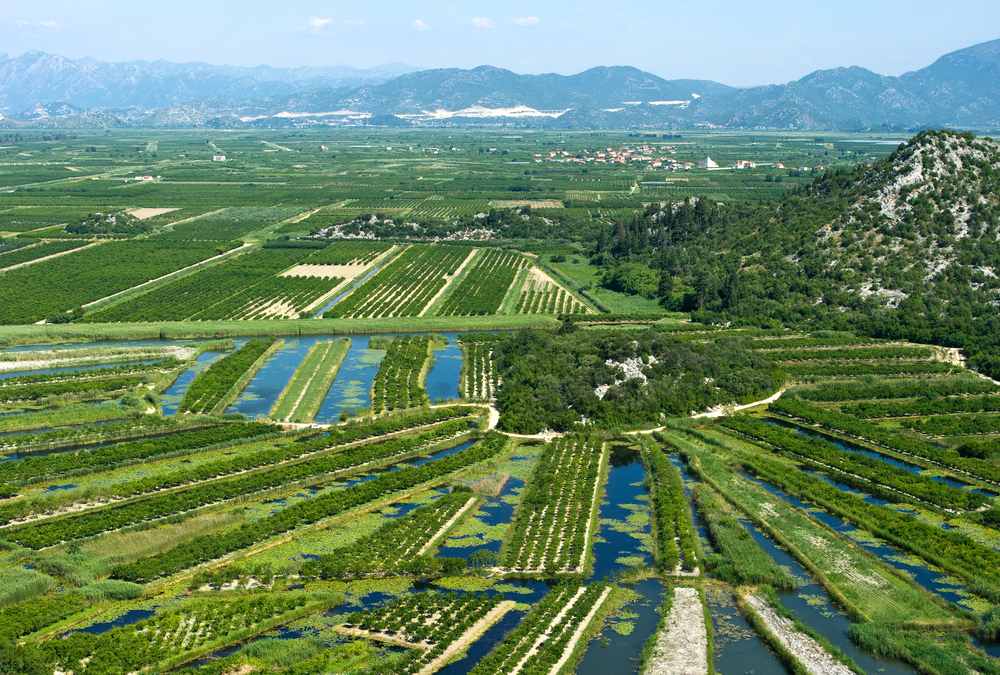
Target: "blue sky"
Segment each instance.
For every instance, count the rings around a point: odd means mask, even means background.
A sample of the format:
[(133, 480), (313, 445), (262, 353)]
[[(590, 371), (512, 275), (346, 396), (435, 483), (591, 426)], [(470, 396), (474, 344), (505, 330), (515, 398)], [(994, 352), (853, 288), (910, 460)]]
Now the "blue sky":
[(709, 79), (736, 86), (786, 82), (821, 68), (856, 65), (890, 76), (924, 67), (947, 52), (1000, 37), (1000, 2), (977, 0), (840, 1), (658, 0), (599, 2), (592, 0), (517, 0), (502, 3), (473, 0), (334, 2), (291, 0), (262, 2), (255, 0), (2, 0), (0, 50), (14, 56), (32, 49), (77, 58), (87, 56), (110, 61), (150, 60), (195, 61), (243, 66), (268, 65), (283, 67), (347, 64), (365, 68), (397, 61), (427, 68), (493, 65), (524, 73), (575, 73), (597, 65), (631, 65), (667, 78)]

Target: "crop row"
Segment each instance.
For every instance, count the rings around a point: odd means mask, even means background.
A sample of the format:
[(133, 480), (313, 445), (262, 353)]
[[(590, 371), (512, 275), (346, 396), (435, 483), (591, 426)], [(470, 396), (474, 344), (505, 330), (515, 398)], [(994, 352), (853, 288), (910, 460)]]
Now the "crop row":
[(506, 437), (496, 432), (491, 432), (480, 442), (465, 450), (430, 461), (416, 467), (410, 466), (382, 474), (377, 478), (300, 502), (267, 517), (210, 535), (200, 536), (162, 553), (131, 563), (116, 566), (112, 571), (112, 577), (132, 581), (147, 581), (183, 570), (198, 564), (248, 547), (281, 533), (333, 516), (442, 477), (459, 470), (492, 458), (501, 453), (506, 444)]
[(1000, 467), (991, 462), (979, 459), (960, 457), (955, 451), (942, 448), (919, 440), (906, 437), (869, 422), (839, 412), (817, 408), (802, 402), (783, 398), (770, 405), (770, 410), (781, 414), (865, 440), (888, 449), (928, 460), (989, 482), (1000, 484)]
[(329, 265), (366, 265), (372, 262), (392, 247), (390, 243), (371, 241), (345, 241), (343, 242), (335, 242), (316, 252), (303, 261), (304, 264)]
[(20, 387), (0, 387), (0, 403), (8, 403), (22, 401), (35, 401), (43, 398), (68, 394), (105, 394), (131, 388), (137, 386), (143, 382), (142, 378), (122, 378), (63, 382), (59, 383), (28, 385)]
[(347, 546), (340, 548), (329, 554), (320, 556), (318, 560), (305, 562), (301, 574), (326, 579), (372, 576), (384, 576), (410, 573), (424, 575), (432, 571), (428, 568), (436, 561), (425, 555), (423, 550), (437, 535), (441, 529), (451, 518), (459, 513), (474, 496), (469, 491), (458, 491), (453, 494), (441, 497), (429, 504), (417, 508), (405, 516), (393, 519), (372, 533)]
[(859, 452), (846, 451), (827, 441), (809, 437), (745, 415), (727, 418), (723, 425), (732, 430), (802, 459), (811, 469), (829, 472), (839, 480), (889, 501), (899, 501), (900, 497), (898, 493), (951, 510), (965, 510), (976, 509), (990, 501), (979, 494), (963, 490)]
[(549, 285), (545, 290), (526, 290), (522, 291), (520, 300), (513, 313), (518, 314), (585, 314), (587, 310), (585, 306), (569, 293), (560, 287)]
[(98, 442), (119, 440), (164, 432), (171, 429), (187, 428), (194, 420), (179, 420), (151, 415), (144, 415), (137, 418), (103, 424), (86, 424), (36, 433), (29, 433), (0, 436), (0, 452), (11, 452), (15, 450), (27, 452), (64, 447), (77, 447)]
[(83, 241), (54, 241), (6, 252), (0, 252), (0, 269), (7, 268), (15, 265), (40, 259), (48, 256), (82, 247), (91, 242)]
[(250, 288), (237, 293), (192, 316), (190, 320), (246, 320), (280, 318), (298, 318), (300, 312), (339, 285), (345, 279), (337, 278), (283, 276), (269, 276), (261, 279)]
[(723, 503), (711, 489), (702, 483), (692, 490), (692, 499), (697, 507), (699, 515), (706, 528), (713, 552), (706, 556), (705, 562), (714, 577), (738, 586), (756, 586), (766, 584), (776, 588), (796, 589), (796, 582), (787, 571), (778, 565), (756, 542), (751, 534), (738, 520), (728, 513)]
[(695, 570), (696, 564), (694, 535), (690, 514), (690, 508), (686, 502), (683, 481), (679, 471), (658, 447), (647, 448), (644, 454), (652, 486), (651, 504), (656, 533), (657, 563), (661, 570), (669, 574), (673, 573), (681, 564), (686, 571)]
[(276, 341), (273, 337), (266, 340), (251, 339), (235, 352), (213, 363), (193, 380), (177, 409), (177, 412), (208, 413), (221, 403), (237, 382), (251, 367)]
[[(241, 456), (237, 455), (164, 474), (145, 476), (107, 488), (112, 497), (125, 498), (179, 486), (192, 485), (186, 489), (43, 523), (32, 523), (7, 530), (10, 539), (29, 547), (37, 549), (196, 509), (208, 505), (278, 488), (290, 484), (405, 454), (468, 430), (468, 424), (459, 419), (441, 425), (414, 438), (395, 439), (372, 445), (364, 445), (275, 468), (268, 472), (248, 474), (244, 472), (293, 460), (325, 449), (325, 439), (304, 443), (289, 443)], [(24, 508), (23, 500), (9, 506)]]
[(233, 247), (209, 242), (171, 242), (153, 239), (107, 243), (6, 272), (0, 292), (0, 325), (33, 323), (57, 313), (65, 312), (205, 260)]
[(907, 359), (930, 358), (933, 353), (929, 347), (859, 347), (855, 348), (808, 349), (781, 349), (761, 352), (762, 357), (772, 361), (847, 360)]
[(103, 323), (116, 322), (180, 321), (187, 319), (249, 289), (299, 262), (310, 253), (310, 249), (266, 249), (238, 255), (223, 262), (86, 316), (82, 321)]
[(418, 316), (430, 301), (447, 284), (447, 278), (454, 274), (470, 253), (470, 249), (461, 247), (424, 245), (415, 245), (410, 247), (391, 263), (376, 274), (325, 314), (327, 318), (351, 317), (356, 318), (375, 318), (395, 316)]
[(894, 399), (920, 397), (994, 393), (1000, 391), (1000, 387), (990, 380), (961, 378), (932, 381), (921, 380), (917, 381), (858, 383), (828, 384), (812, 389), (805, 389), (797, 392), (798, 396), (803, 399), (820, 402), (832, 402), (877, 399)]
[(381, 363), (373, 382), (372, 397), (372, 409), (375, 414), (387, 410), (395, 410), (424, 404), (426, 400), (426, 391), (420, 384), (420, 376), (427, 361), (430, 357), (430, 341), (428, 337), (415, 337), (407, 335), (393, 338)]
[(118, 627), (104, 633), (96, 634), (84, 631), (73, 632), (64, 638), (41, 643), (40, 650), (47, 657), (50, 664), (59, 664), (61, 670), (83, 672), (89, 675), (124, 675), (131, 672), (139, 672), (180, 652), (192, 650), (230, 635), (235, 637), (250, 633), (258, 625), (307, 606), (312, 598), (306, 593), (276, 593), (251, 595), (221, 600), (197, 599), (134, 624)]
[(856, 417), (868, 419), (890, 417), (924, 416), (966, 412), (993, 412), (1000, 411), (1000, 396), (981, 396), (979, 397), (946, 397), (924, 398), (912, 401), (895, 401), (887, 403), (867, 402), (841, 406), (841, 411)]
[(67, 592), (40, 597), (0, 610), (0, 643), (10, 642), (39, 630), (80, 611), (90, 604), (81, 594)]
[(521, 621), (520, 625), (470, 671), (470, 675), (516, 675), (521, 672), (540, 675), (549, 672), (570, 647), (570, 641), (574, 633), (597, 603), (604, 597), (608, 586), (602, 582), (583, 587), (574, 585), (562, 584), (552, 589), (540, 603)]
[(520, 571), (578, 571), (582, 569), (589, 537), (590, 520), (601, 476), (601, 465), (604, 452), (600, 439), (583, 436), (567, 436), (547, 445), (534, 469), (519, 506), (501, 557), (503, 566)]
[(169, 370), (178, 366), (181, 362), (173, 358), (155, 360), (149, 363), (130, 363), (121, 365), (61, 372), (33, 374), (0, 379), (0, 394), (8, 387), (19, 387), (31, 384), (95, 380), (105, 378)]
[(756, 339), (750, 338), (739, 341), (741, 347), (752, 350), (765, 349), (781, 349), (823, 347), (833, 347), (874, 344), (881, 341), (875, 339), (860, 337), (848, 337), (829, 337), (825, 338), (819, 337), (782, 338), (768, 339)]
[(492, 349), (489, 344), (471, 343), (464, 346), (465, 356), (465, 383), (464, 390), (466, 398), (473, 400), (492, 400), (499, 386), (497, 373), (493, 366)]
[(891, 507), (866, 502), (863, 496), (840, 489), (820, 477), (804, 472), (786, 462), (761, 454), (743, 456), (740, 462), (750, 473), (791, 495), (807, 500), (862, 529), (869, 531), (899, 547), (970, 581), (979, 577), (996, 582), (1000, 565), (1000, 552), (976, 542), (956, 529), (944, 529), (917, 519), (910, 514)]
[(350, 338), (342, 338), (337, 340), (318, 342), (312, 346), (295, 371), (270, 413), (271, 419), (301, 423), (312, 422), (320, 408), (352, 344)]
[(900, 363), (860, 363), (828, 364), (816, 363), (796, 365), (782, 365), (782, 370), (788, 375), (794, 377), (857, 377), (869, 375), (911, 375), (941, 373), (948, 373), (956, 367), (942, 361), (912, 361)]
[(904, 419), (899, 421), (900, 425), (929, 436), (954, 436), (992, 434), (1000, 431), (1000, 417), (986, 414), (973, 415), (936, 416), (925, 419)]
[(419, 672), (424, 666), (442, 655), (447, 648), (503, 601), (503, 593), (493, 595), (465, 593), (460, 596), (455, 592), (444, 594), (431, 592), (409, 595), (365, 613), (356, 612), (348, 616), (349, 626), (378, 635), (384, 635), (403, 640), (420, 648), (411, 649), (404, 661), (395, 663), (392, 672), (399, 675), (407, 675)]
[(528, 263), (519, 253), (488, 248), (473, 264), (457, 287), (452, 290), (450, 294), (435, 313), (440, 316), (466, 316), (491, 315), (496, 313), (519, 270)]
[(29, 456), (19, 460), (0, 463), (0, 483), (19, 483), (50, 479), (65, 474), (82, 475), (86, 473), (96, 473), (129, 463), (138, 462), (168, 455), (174, 456), (202, 451), (205, 447), (279, 433), (282, 429), (275, 425), (260, 423), (246, 423), (211, 427), (197, 430), (179, 430), (168, 424), (162, 431), (155, 426), (149, 430), (157, 433), (172, 432), (164, 435), (87, 450), (54, 454)]

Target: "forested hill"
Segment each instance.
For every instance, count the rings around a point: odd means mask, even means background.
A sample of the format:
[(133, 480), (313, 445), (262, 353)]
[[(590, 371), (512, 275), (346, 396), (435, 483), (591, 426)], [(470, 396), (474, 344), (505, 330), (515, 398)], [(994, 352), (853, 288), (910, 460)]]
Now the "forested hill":
[(692, 310), (698, 319), (764, 325), (777, 323), (855, 330), (878, 337), (896, 337), (966, 348), (973, 366), (1000, 376), (1000, 243), (1000, 144), (965, 133), (924, 131), (884, 160), (843, 173), (828, 174), (808, 187), (770, 204), (726, 207), (704, 202), (650, 207), (632, 222), (620, 222), (602, 235), (592, 261), (605, 267), (604, 283), (617, 290), (660, 297), (666, 308)]

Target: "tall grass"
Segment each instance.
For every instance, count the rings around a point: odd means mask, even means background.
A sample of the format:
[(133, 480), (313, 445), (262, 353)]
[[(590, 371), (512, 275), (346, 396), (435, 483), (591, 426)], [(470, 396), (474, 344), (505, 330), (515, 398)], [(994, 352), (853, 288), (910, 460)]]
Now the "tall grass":
[(248, 644), (239, 652), (249, 658), (279, 667), (288, 666), (313, 657), (325, 650), (325, 644), (313, 638), (284, 639), (274, 638), (263, 638)]
[(34, 570), (30, 570), (23, 567), (0, 568), (0, 607), (6, 607), (41, 595), (55, 587), (57, 583), (51, 577)]
[(87, 585), (80, 589), (80, 593), (91, 601), (120, 600), (136, 599), (142, 596), (145, 590), (142, 585), (126, 581), (112, 580), (106, 580)]

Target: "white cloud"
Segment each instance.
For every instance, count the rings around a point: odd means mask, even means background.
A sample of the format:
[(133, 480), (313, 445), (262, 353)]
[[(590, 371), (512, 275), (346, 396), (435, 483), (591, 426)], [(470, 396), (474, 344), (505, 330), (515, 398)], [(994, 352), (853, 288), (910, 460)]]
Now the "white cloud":
[(416, 30), (422, 32), (430, 31), (432, 29), (421, 20), (417, 19), (410, 23), (411, 27)]
[(529, 26), (538, 25), (540, 22), (539, 18), (534, 16), (528, 17), (521, 17), (512, 19), (513, 23), (520, 26)]
[(315, 17), (310, 17), (306, 24), (290, 30), (290, 32), (309, 33), (320, 35), (334, 33), (338, 33), (345, 29), (357, 29), (364, 28), (366, 24), (362, 21), (348, 20), (337, 20), (329, 18)]
[(308, 20), (308, 25), (315, 28), (320, 28), (333, 22), (333, 19), (325, 18), (313, 17)]
[(17, 20), (15, 22), (18, 27), (38, 27), (47, 28), (55, 30), (59, 30), (63, 28), (63, 26), (54, 21), (29, 22), (27, 21)]
[(472, 19), (471, 23), (474, 27), (488, 29), (494, 28), (497, 25), (495, 21), (489, 18), (483, 17), (476, 17)]

